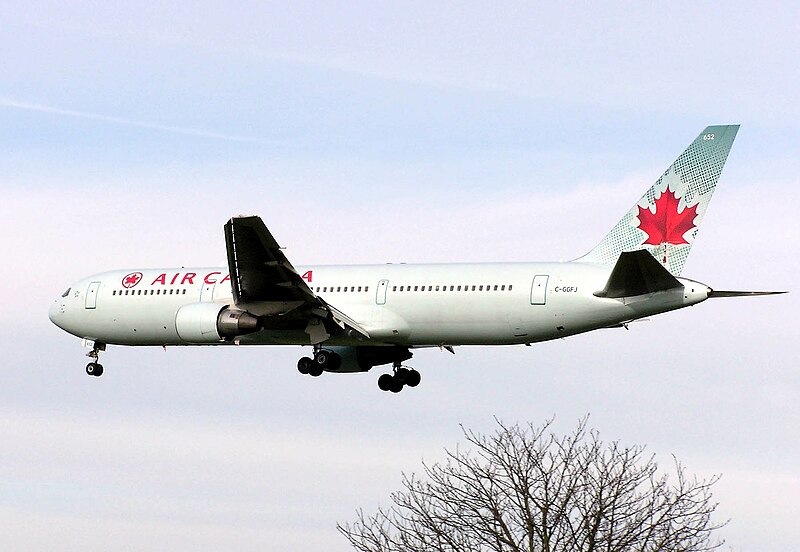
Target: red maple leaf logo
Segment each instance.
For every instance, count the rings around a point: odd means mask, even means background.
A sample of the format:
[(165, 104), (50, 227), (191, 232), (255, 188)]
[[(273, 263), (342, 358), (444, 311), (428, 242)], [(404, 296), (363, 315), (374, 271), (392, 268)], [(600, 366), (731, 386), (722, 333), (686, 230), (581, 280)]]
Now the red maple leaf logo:
[(122, 278), (122, 286), (126, 288), (131, 288), (137, 285), (141, 280), (143, 276), (142, 272), (134, 272), (136, 273), (131, 273)]
[(652, 213), (648, 208), (638, 207), (639, 228), (648, 234), (647, 240), (642, 244), (657, 245), (667, 243), (676, 245), (689, 243), (683, 237), (685, 233), (695, 227), (694, 221), (697, 216), (698, 203), (691, 207), (686, 207), (680, 214), (678, 210), (679, 200), (674, 193), (667, 190), (655, 202), (656, 212)]

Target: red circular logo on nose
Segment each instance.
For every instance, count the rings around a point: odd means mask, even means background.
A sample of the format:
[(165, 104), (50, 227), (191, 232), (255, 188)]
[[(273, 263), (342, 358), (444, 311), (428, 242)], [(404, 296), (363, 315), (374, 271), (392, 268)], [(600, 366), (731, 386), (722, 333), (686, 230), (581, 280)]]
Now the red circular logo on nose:
[(125, 288), (131, 288), (136, 286), (140, 282), (144, 275), (140, 272), (135, 272), (127, 275), (123, 277), (122, 282), (122, 286)]

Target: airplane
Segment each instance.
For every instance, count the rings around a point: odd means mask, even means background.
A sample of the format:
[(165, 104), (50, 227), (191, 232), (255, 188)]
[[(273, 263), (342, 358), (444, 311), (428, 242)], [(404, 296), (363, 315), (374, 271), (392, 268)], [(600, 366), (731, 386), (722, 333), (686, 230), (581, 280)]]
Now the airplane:
[(765, 295), (785, 292), (717, 291), (702, 283), (681, 277), (682, 270), (740, 125), (707, 126), (590, 253), (569, 262), (344, 265), (340, 266), (294, 266), (258, 216), (234, 216), (224, 226), (228, 267), (167, 268), (118, 270), (92, 275), (73, 284), (49, 306), (49, 320), (91, 347), (86, 373), (95, 377), (104, 373), (98, 355), (109, 345), (148, 346), (217, 345), (309, 345), (314, 353), (299, 359), (297, 369), (303, 374), (367, 372), (375, 366), (391, 365), (392, 371), (377, 378), (380, 390), (396, 393), (419, 384), (422, 376), (416, 369), (403, 365), (420, 348), (438, 347), (454, 353), (454, 347), (469, 345), (528, 345), (604, 328), (627, 327), (630, 322), (703, 302), (708, 298)]

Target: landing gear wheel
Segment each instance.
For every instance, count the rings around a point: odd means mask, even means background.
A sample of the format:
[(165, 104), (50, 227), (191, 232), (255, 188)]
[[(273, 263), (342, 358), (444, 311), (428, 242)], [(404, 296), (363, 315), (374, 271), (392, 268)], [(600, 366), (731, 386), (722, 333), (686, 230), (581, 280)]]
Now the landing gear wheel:
[(395, 376), (393, 377), (392, 378), (392, 384), (389, 390), (393, 393), (398, 393), (403, 390), (404, 384), (400, 379)]
[(94, 362), (90, 362), (86, 367), (86, 373), (91, 376), (98, 377), (102, 375), (103, 371), (103, 367), (101, 364)]
[(382, 374), (378, 379), (378, 387), (383, 391), (388, 391), (392, 388), (393, 380), (392, 375), (388, 374)]
[(322, 374), (324, 370), (322, 366), (317, 363), (313, 363), (309, 369), (308, 374), (314, 377), (318, 377)]
[(315, 355), (313, 362), (314, 365), (325, 371), (336, 371), (340, 369), (342, 364), (342, 359), (340, 355), (332, 351), (321, 349)]
[(316, 355), (314, 361), (321, 366), (324, 367), (328, 364), (330, 352), (324, 350), (320, 350)]
[(378, 379), (378, 387), (383, 391), (389, 391), (393, 393), (399, 393), (405, 386), (414, 387), (418, 386), (421, 381), (421, 376), (419, 372), (412, 368), (402, 366), (399, 361), (395, 361), (393, 365), (393, 373), (381, 375)]
[(297, 366), (298, 370), (301, 374), (309, 374), (311, 370), (314, 366), (314, 362), (311, 358), (307, 357), (302, 357), (298, 362)]

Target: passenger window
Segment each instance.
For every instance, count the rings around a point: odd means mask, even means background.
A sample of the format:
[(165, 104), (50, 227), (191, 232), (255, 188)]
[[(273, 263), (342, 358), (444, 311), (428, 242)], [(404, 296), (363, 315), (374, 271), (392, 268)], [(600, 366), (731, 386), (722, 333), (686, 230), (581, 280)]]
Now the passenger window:
[(494, 285), (494, 291), (497, 291), (498, 289), (498, 285)]
[(365, 292), (368, 292), (369, 288), (368, 286), (366, 287), (365, 288)]
[(504, 291), (505, 289), (505, 285), (502, 285), (501, 287), (501, 291)]
[(337, 287), (336, 291), (339, 292), (341, 291), (341, 287)]
[(361, 292), (362, 290), (362, 286), (358, 286), (358, 292)]
[(450, 291), (454, 291), (454, 286), (451, 285), (450, 287)]
[(509, 291), (511, 291), (513, 286), (511, 285), (508, 286)]
[(479, 291), (483, 291), (483, 285), (480, 285), (479, 287)]
[(418, 291), (418, 286), (414, 286), (413, 291), (416, 291), (414, 292)]
[(397, 291), (397, 286), (393, 286), (392, 291)]
[(474, 285), (472, 285), (472, 291), (475, 291), (476, 290), (476, 286)]
[(463, 286), (460, 285), (458, 286), (457, 287), (457, 291), (461, 291), (461, 287)]

